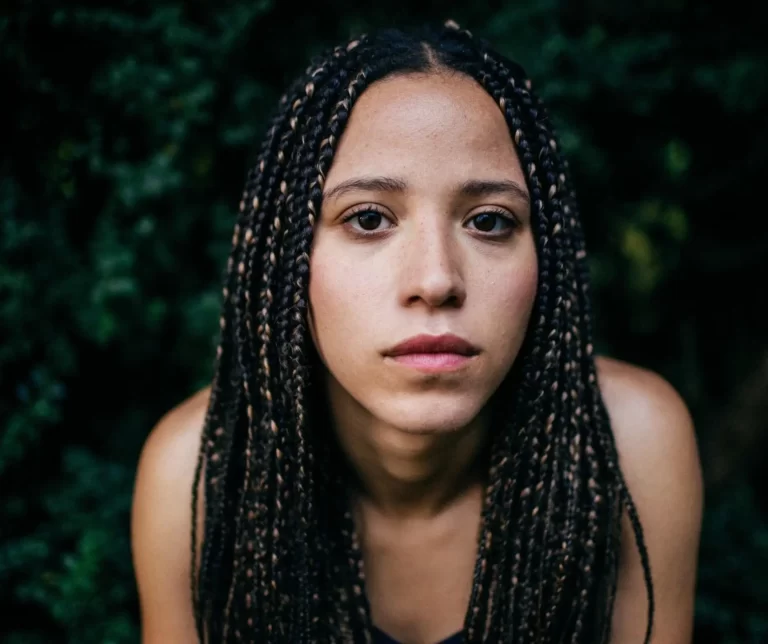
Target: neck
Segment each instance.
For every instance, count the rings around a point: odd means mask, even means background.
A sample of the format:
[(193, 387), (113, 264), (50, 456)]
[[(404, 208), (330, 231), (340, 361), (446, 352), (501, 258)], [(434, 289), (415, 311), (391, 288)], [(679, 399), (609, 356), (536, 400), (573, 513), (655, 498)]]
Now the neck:
[(332, 422), (341, 448), (357, 478), (358, 502), (382, 515), (396, 519), (431, 518), (470, 495), (475, 495), (485, 476), (483, 465), (488, 432), (488, 415), (482, 412), (468, 426), (448, 432), (412, 433), (371, 418), (364, 410), (359, 408), (352, 413), (332, 413)]

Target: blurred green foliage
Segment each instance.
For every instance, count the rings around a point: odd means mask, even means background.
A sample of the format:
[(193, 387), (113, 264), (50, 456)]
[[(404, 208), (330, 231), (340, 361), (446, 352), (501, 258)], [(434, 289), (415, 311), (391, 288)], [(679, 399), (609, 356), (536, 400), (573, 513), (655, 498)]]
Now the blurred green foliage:
[[(193, 0), (63, 2), (10, 0), (0, 11), (0, 68), (6, 116), (0, 155), (0, 484), (0, 601), (5, 608), (0, 633), (9, 644), (63, 642), (113, 644), (138, 641), (138, 613), (130, 556), (128, 521), (134, 469), (141, 444), (158, 416), (210, 378), (222, 273), (242, 183), (269, 111), (289, 79), (304, 68), (310, 53), (374, 26), (453, 18), (522, 63), (550, 106), (575, 175), (591, 254), (601, 350), (657, 370), (683, 393), (696, 419), (708, 481), (696, 620), (696, 642), (768, 642), (768, 490), (759, 480), (759, 464), (742, 458), (759, 447), (768, 420), (738, 411), (749, 403), (737, 396), (768, 353), (764, 317), (768, 248), (763, 186), (768, 165), (766, 9), (740, 3), (556, 1), (409, 3), (397, 0), (364, 11), (352, 2), (314, 2), (311, 14), (272, 0), (228, 0), (214, 5)], [(722, 449), (738, 441), (739, 451)]]

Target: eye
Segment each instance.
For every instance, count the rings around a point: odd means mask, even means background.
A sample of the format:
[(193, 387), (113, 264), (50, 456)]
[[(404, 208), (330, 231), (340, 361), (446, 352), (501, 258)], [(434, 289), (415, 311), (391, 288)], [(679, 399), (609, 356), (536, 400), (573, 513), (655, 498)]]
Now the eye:
[[(515, 229), (518, 225), (511, 215), (505, 212), (492, 210), (480, 213), (472, 217), (469, 221), (474, 221), (476, 226), (476, 230), (487, 235), (502, 236)], [(501, 224), (500, 229), (496, 225)]]
[[(349, 225), (354, 233), (362, 237), (375, 235), (388, 228), (381, 228), (382, 222), (389, 222), (387, 215), (376, 207), (372, 205), (363, 205), (357, 207), (342, 220), (345, 225)], [(518, 225), (517, 221), (506, 211), (499, 211), (489, 210), (473, 216), (470, 220), (475, 222), (476, 230), (487, 237), (504, 237), (509, 235)], [(351, 221), (356, 221), (357, 226), (351, 226)]]
[(352, 226), (352, 230), (357, 234), (364, 236), (374, 234), (381, 231), (380, 226), (383, 221), (389, 221), (385, 214), (376, 208), (370, 205), (364, 205), (355, 209), (348, 215), (343, 218), (343, 223), (347, 224), (353, 220), (357, 220), (359, 227)]

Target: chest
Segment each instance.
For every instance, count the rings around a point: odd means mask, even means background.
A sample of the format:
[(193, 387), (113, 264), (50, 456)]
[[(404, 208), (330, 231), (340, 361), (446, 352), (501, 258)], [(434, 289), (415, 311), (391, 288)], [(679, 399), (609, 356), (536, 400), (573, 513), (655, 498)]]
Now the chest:
[(422, 526), (409, 528), (383, 527), (364, 540), (363, 551), (367, 592), (374, 624), (402, 644), (434, 644), (462, 630), (469, 601), (476, 558), (479, 523), (479, 516), (440, 525)]

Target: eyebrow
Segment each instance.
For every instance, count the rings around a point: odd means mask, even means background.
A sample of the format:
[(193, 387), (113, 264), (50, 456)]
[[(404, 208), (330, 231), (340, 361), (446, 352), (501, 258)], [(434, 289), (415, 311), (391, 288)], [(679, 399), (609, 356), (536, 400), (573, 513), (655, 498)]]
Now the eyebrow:
[[(365, 176), (349, 179), (342, 182), (324, 194), (323, 198), (328, 201), (339, 198), (344, 194), (354, 191), (366, 191), (400, 193), (407, 192), (408, 184), (404, 179), (396, 177), (374, 176)], [(510, 195), (528, 204), (530, 203), (530, 198), (526, 189), (516, 182), (511, 180), (489, 180), (469, 179), (460, 184), (458, 191), (461, 195), (469, 197), (484, 197), (502, 194)]]

